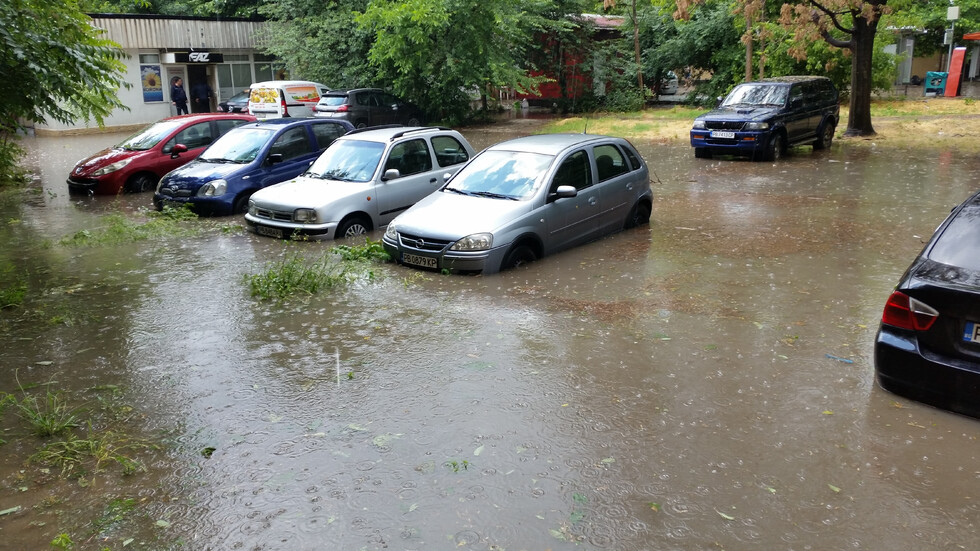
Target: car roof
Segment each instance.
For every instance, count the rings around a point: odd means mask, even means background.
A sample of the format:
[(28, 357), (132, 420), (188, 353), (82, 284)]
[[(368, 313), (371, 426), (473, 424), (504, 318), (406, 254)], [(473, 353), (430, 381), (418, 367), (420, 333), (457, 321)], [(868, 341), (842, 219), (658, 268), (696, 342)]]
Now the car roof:
[(771, 84), (790, 84), (817, 81), (829, 81), (829, 77), (806, 75), (788, 75), (790, 76), (785, 76), (764, 78), (756, 81), (746, 82), (742, 84), (764, 83)]
[(301, 118), (282, 118), (268, 119), (239, 126), (239, 128), (245, 127), (248, 128), (263, 128), (276, 129), (287, 126), (296, 126), (306, 124), (335, 124), (347, 127), (352, 125), (346, 121), (324, 119), (324, 118), (303, 117)]
[(592, 142), (616, 141), (620, 139), (610, 136), (586, 134), (542, 134), (513, 139), (490, 146), (487, 150), (523, 151), (540, 154), (557, 155), (567, 149)]
[(201, 122), (211, 120), (219, 120), (228, 118), (239, 119), (245, 118), (250, 119), (255, 118), (245, 113), (210, 113), (208, 114), (188, 114), (170, 117), (163, 119), (167, 121), (196, 122)]
[(446, 132), (456, 133), (456, 131), (449, 128), (441, 127), (426, 127), (416, 126), (416, 127), (396, 125), (388, 125), (377, 127), (370, 127), (363, 129), (359, 129), (352, 131), (338, 139), (356, 139), (368, 141), (385, 142), (389, 142), (406, 135), (423, 135), (427, 133)]
[(379, 88), (354, 88), (352, 89), (335, 89), (324, 95), (334, 95), (332, 96), (347, 95), (356, 92), (370, 91), (377, 92), (385, 92)]
[(327, 86), (317, 82), (301, 80), (273, 80), (269, 81), (265, 81), (254, 83), (250, 86), (251, 88), (260, 87), (274, 87), (292, 85), (307, 85), (311, 84), (327, 88)]

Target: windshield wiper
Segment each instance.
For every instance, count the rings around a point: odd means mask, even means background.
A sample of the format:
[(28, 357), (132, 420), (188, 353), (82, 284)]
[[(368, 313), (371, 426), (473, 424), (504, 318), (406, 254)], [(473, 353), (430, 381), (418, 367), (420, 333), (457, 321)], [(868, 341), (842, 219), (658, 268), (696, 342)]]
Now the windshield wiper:
[(519, 200), (512, 196), (497, 193), (486, 191), (474, 191), (469, 193), (472, 195), (484, 197), (498, 199)]
[(445, 187), (442, 191), (447, 191), (469, 196), (472, 193), (457, 188), (449, 187)]
[(217, 164), (226, 163), (238, 163), (239, 161), (231, 159), (221, 158), (205, 158), (199, 160), (210, 163), (219, 163)]

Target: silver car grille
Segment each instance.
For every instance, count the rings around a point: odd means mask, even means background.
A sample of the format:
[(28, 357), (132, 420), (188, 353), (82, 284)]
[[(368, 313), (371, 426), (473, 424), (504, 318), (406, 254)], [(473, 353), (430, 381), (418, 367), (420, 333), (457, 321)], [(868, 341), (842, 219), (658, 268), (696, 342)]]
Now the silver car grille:
[(290, 222), (292, 221), (292, 212), (277, 211), (275, 210), (263, 208), (257, 208), (254, 215), (259, 218), (262, 218), (270, 220)]
[(453, 242), (449, 241), (432, 238), (426, 238), (419, 236), (402, 233), (399, 236), (402, 245), (413, 249), (423, 251), (438, 252), (444, 250)]

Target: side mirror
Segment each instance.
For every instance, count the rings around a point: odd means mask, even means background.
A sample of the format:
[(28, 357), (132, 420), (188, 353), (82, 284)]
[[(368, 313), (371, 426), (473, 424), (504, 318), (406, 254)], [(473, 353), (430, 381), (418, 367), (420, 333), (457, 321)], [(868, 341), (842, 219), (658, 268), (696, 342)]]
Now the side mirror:
[(554, 192), (549, 194), (548, 201), (553, 201), (562, 198), (574, 197), (577, 196), (577, 190), (574, 186), (568, 185), (560, 185)]
[(796, 98), (791, 101), (791, 107), (796, 108), (802, 107), (803, 103), (803, 99), (801, 98)]
[(718, 96), (716, 99), (716, 107), (720, 106), (724, 98), (722, 96)]
[(401, 176), (400, 172), (396, 169), (387, 169), (384, 173), (382, 177), (382, 181), (386, 181), (396, 179)]
[(171, 158), (176, 159), (180, 153), (188, 152), (188, 148), (183, 144), (178, 143), (174, 145), (171, 151)]
[(449, 180), (453, 175), (453, 173), (449, 172), (447, 172), (442, 175), (442, 177), (444, 182)]
[(274, 154), (270, 154), (267, 159), (268, 163), (271, 164), (281, 163), (283, 160), (283, 155), (280, 153), (276, 153)]

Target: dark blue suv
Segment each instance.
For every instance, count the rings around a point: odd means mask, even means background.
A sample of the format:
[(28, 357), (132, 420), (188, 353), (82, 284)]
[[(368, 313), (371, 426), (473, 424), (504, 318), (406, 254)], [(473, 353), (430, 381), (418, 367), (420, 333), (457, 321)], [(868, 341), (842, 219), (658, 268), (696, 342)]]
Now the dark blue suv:
[(747, 156), (755, 160), (775, 161), (784, 154), (788, 146), (812, 144), (815, 149), (826, 149), (831, 146), (839, 116), (839, 93), (827, 77), (801, 76), (786, 76), (739, 84), (714, 110), (696, 118), (691, 131), (691, 143), (697, 158), (710, 158), (714, 155), (730, 155)]
[(242, 125), (230, 131), (212, 144), (194, 161), (167, 174), (161, 179), (153, 198), (155, 207), (160, 210), (167, 204), (189, 204), (196, 213), (203, 215), (243, 214), (247, 211), (248, 199), (257, 190), (295, 177), (303, 173), (328, 145), (354, 128), (349, 122), (309, 118), (305, 119), (283, 118)]

